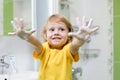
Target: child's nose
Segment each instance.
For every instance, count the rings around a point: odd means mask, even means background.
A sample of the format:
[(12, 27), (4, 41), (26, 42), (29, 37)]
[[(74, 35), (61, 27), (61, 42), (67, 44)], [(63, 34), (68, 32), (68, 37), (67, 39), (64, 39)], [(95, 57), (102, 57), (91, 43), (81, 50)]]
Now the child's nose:
[(59, 32), (60, 31), (56, 30), (55, 29), (54, 34), (59, 34)]

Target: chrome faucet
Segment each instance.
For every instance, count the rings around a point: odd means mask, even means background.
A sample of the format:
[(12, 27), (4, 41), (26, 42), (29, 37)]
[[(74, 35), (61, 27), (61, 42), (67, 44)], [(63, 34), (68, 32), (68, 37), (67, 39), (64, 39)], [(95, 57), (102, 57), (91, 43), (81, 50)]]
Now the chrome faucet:
[(5, 62), (5, 57), (7, 57), (7, 55), (4, 55), (0, 57), (0, 67), (2, 67), (1, 75), (2, 74), (4, 73), (4, 68), (9, 68), (9, 64)]
[(78, 67), (79, 68), (72, 68), (72, 80), (78, 80), (77, 75), (75, 75), (79, 73), (81, 77), (82, 75), (82, 68)]

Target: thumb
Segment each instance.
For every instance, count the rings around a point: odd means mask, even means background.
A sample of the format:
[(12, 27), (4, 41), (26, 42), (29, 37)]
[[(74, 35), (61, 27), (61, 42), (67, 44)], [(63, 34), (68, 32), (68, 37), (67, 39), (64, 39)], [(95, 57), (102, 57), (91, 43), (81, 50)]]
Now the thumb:
[(36, 30), (32, 30), (31, 29), (30, 34), (34, 34), (32, 33), (36, 32)]
[(76, 33), (72, 32), (68, 33), (68, 36), (76, 36)]
[(8, 32), (8, 35), (13, 36), (17, 34), (14, 32)]

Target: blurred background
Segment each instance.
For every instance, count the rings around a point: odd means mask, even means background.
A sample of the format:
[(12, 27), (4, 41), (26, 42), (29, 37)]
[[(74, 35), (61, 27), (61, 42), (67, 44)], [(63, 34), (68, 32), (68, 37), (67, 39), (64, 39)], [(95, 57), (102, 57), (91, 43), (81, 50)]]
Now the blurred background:
[(80, 54), (81, 58), (80, 58), (79, 62), (73, 64), (73, 69), (81, 69), (80, 73), (78, 72), (75, 77), (79, 80), (119, 80), (120, 78), (119, 73), (120, 75), (120, 55), (120, 51), (119, 47), (120, 47), (119, 43), (120, 39), (118, 33), (119, 35), (120, 17), (120, 8), (119, 10), (120, 5), (120, 1), (116, 0), (65, 0), (0, 0), (0, 52), (0, 74), (5, 74), (9, 72), (17, 73), (26, 71), (30, 71), (37, 72), (39, 67), (39, 61), (33, 59), (32, 57), (32, 53), (33, 49), (32, 45), (23, 40), (20, 39), (16, 36), (8, 36), (7, 32), (12, 32), (13, 30), (10, 21), (15, 17), (23, 18), (25, 23), (26, 29), (26, 30), (35, 29), (38, 31), (34, 35), (38, 36), (41, 41), (43, 41), (42, 36), (41, 38), (40, 32), (44, 24), (45, 23), (49, 16), (55, 13), (59, 13), (65, 15), (69, 21), (70, 21), (74, 28), (74, 30), (77, 30), (76, 19), (76, 17), (80, 17), (81, 20), (83, 16), (86, 16), (87, 20), (91, 19), (89, 18), (93, 18), (93, 26), (99, 26), (100, 28), (97, 32), (92, 35), (90, 39), (80, 50)]

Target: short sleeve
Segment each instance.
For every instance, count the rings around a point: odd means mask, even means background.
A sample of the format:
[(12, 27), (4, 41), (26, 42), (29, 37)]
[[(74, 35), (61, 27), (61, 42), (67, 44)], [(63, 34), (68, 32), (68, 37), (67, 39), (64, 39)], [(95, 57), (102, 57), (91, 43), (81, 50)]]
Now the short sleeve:
[(38, 59), (42, 59), (44, 57), (47, 45), (49, 44), (45, 43), (43, 44), (43, 48), (41, 52), (39, 53), (38, 54), (36, 50), (33, 50), (33, 58)]
[(79, 53), (77, 53), (74, 55), (71, 54), (70, 49), (70, 43), (69, 43), (65, 46), (65, 50), (67, 51), (67, 56), (74, 62), (80, 61), (79, 60)]
[(80, 58), (79, 53), (74, 54), (76, 55), (72, 55), (74, 59), (75, 62), (79, 61), (79, 56)]

